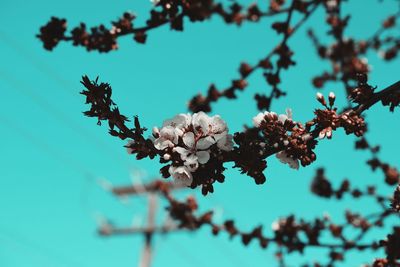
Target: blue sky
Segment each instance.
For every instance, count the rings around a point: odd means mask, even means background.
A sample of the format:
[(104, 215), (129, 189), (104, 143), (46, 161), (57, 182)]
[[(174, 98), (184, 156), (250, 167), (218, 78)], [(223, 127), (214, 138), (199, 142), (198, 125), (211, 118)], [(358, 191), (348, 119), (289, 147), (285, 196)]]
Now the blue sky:
[[(128, 37), (121, 39), (120, 50), (108, 54), (88, 53), (83, 49), (61, 44), (51, 53), (43, 50), (39, 41), (34, 36), (42, 25), (53, 15), (68, 18), (70, 27), (84, 20), (89, 25), (109, 22), (127, 10), (134, 11), (143, 22), (151, 5), (150, 1), (47, 1), (0, 0), (0, 86), (2, 102), (0, 116), (1, 149), (0, 160), (0, 266), (10, 267), (107, 266), (137, 266), (143, 241), (141, 236), (118, 237), (105, 239), (96, 235), (96, 218), (107, 217), (118, 225), (125, 226), (145, 220), (146, 198), (141, 198), (123, 202), (113, 197), (98, 184), (99, 179), (105, 179), (116, 185), (129, 184), (138, 172), (143, 180), (149, 181), (158, 175), (159, 164), (148, 160), (138, 161), (127, 155), (122, 142), (108, 135), (106, 127), (98, 127), (95, 120), (84, 117), (81, 112), (85, 110), (83, 97), (78, 94), (82, 89), (79, 82), (83, 74), (111, 83), (115, 100), (123, 113), (130, 116), (139, 115), (143, 124), (149, 128), (178, 113), (187, 111), (186, 103), (194, 94), (205, 91), (212, 81), (219, 87), (225, 87), (237, 74), (237, 68), (242, 61), (256, 62), (278, 42), (279, 38), (270, 31), (268, 19), (256, 24), (246, 24), (240, 27), (225, 25), (218, 17), (204, 23), (186, 23), (185, 32), (170, 32), (167, 27), (152, 31), (146, 45), (137, 44)], [(339, 204), (318, 199), (308, 193), (309, 182), (316, 168), (322, 166), (328, 166), (328, 175), (338, 183), (344, 177), (350, 178), (359, 186), (382, 180), (380, 173), (372, 173), (363, 162), (369, 157), (366, 153), (352, 151), (354, 138), (338, 132), (331, 141), (322, 141), (317, 149), (318, 161), (311, 166), (295, 171), (271, 158), (266, 174), (268, 181), (259, 187), (249, 178), (241, 175), (235, 170), (228, 170), (226, 183), (216, 185), (214, 194), (204, 198), (195, 191), (185, 191), (178, 195), (196, 194), (203, 209), (215, 207), (219, 218), (235, 218), (241, 228), (249, 229), (260, 224), (264, 225), (267, 233), (274, 219), (294, 212), (306, 218), (312, 218), (326, 212), (343, 219), (340, 209), (351, 208), (362, 212), (372, 204), (368, 202), (356, 203), (347, 198)], [(263, 251), (254, 244), (245, 249), (238, 240), (229, 241), (225, 234), (215, 238), (208, 234), (208, 228), (192, 234), (180, 233), (158, 237), (155, 246), (154, 266), (274, 266), (273, 248)], [(289, 43), (295, 48), (297, 67), (283, 73), (283, 88), (289, 92), (287, 97), (273, 104), (273, 111), (283, 113), (286, 107), (292, 107), (295, 120), (305, 121), (312, 116), (312, 109), (318, 106), (314, 98), (315, 92), (310, 83), (311, 77), (330, 67), (319, 61), (304, 30), (312, 27), (323, 33), (326, 29), (320, 22), (324, 15), (321, 9)], [(395, 1), (354, 0), (345, 5), (345, 13), (353, 14), (348, 33), (362, 38), (370, 35), (386, 15), (396, 11)], [(269, 88), (257, 73), (249, 79), (250, 85), (237, 101), (220, 101), (212, 111), (221, 115), (228, 123), (232, 132), (239, 131), (257, 112), (253, 98), (255, 92), (269, 92)], [(371, 140), (382, 145), (381, 157), (398, 165), (398, 146), (399, 116), (381, 108), (374, 108), (367, 112)], [(375, 53), (367, 56), (373, 67), (371, 83), (382, 88), (398, 80), (399, 62), (383, 63)], [(342, 86), (330, 84), (323, 93), (333, 91), (338, 95), (337, 104), (345, 103)], [(353, 255), (350, 262), (356, 264), (369, 261), (376, 255)], [(323, 253), (311, 250), (308, 260), (318, 259)], [(305, 261), (295, 254), (291, 261), (295, 267)], [(160, 222), (166, 214), (161, 211), (166, 203), (160, 203)], [(389, 193), (390, 188), (381, 188)]]

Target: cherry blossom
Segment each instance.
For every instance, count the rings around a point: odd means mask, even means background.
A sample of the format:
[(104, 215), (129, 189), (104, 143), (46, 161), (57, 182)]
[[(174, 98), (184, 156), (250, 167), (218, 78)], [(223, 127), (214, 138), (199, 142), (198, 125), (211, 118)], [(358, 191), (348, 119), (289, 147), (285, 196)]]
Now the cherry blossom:
[(291, 168), (296, 169), (300, 168), (299, 167), (299, 163), (298, 160), (294, 158), (289, 155), (284, 151), (283, 151), (276, 153), (276, 157), (283, 163), (288, 164)]
[(161, 129), (159, 133), (159, 138), (158, 138), (154, 141), (154, 145), (158, 150), (162, 150), (168, 147), (173, 147), (178, 143), (179, 129), (177, 129), (171, 126), (166, 126)]
[(191, 173), (187, 167), (183, 166), (173, 167), (175, 166), (170, 166), (169, 171), (170, 175), (174, 178), (176, 182), (184, 185), (189, 186), (192, 182), (193, 178)]
[(192, 114), (179, 114), (172, 118), (165, 120), (161, 129), (153, 127), (153, 142), (154, 146), (157, 150), (165, 152), (162, 157), (166, 161), (171, 160), (173, 154), (178, 155), (178, 160), (173, 160), (173, 164), (169, 168), (168, 172), (173, 178), (179, 182), (184, 180), (184, 184), (190, 185), (193, 179), (192, 174), (202, 165), (207, 164), (212, 156), (211, 151), (214, 147), (221, 151), (231, 151), (233, 148), (233, 139), (232, 135), (228, 134), (228, 127), (218, 114), (211, 117), (202, 112)]

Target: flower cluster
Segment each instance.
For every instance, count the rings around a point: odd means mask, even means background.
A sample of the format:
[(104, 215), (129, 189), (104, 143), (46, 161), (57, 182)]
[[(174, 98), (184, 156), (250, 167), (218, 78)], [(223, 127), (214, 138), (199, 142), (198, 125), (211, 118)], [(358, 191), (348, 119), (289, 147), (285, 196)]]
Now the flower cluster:
[(45, 50), (52, 50), (61, 41), (71, 42), (75, 46), (80, 46), (85, 47), (88, 51), (92, 51), (96, 50), (102, 53), (106, 53), (118, 49), (118, 44), (117, 39), (122, 36), (129, 35), (133, 35), (132, 39), (141, 44), (146, 43), (148, 31), (168, 24), (172, 30), (179, 31), (183, 31), (184, 27), (184, 22), (186, 17), (192, 22), (196, 22), (208, 20), (213, 16), (221, 17), (228, 24), (241, 25), (244, 21), (252, 22), (256, 22), (265, 17), (287, 12), (287, 10), (278, 8), (273, 10), (261, 11), (257, 4), (252, 4), (246, 7), (234, 1), (227, 7), (213, 0), (204, 0), (200, 1), (196, 0), (152, 0), (153, 4), (145, 25), (137, 27), (135, 21), (136, 17), (129, 12), (125, 12), (122, 16), (115, 21), (111, 22), (112, 26), (108, 27), (103, 24), (88, 28), (85, 23), (81, 23), (67, 32), (67, 21), (63, 19), (52, 17), (50, 21), (41, 27), (40, 32), (37, 36), (42, 42)]
[(253, 118), (253, 125), (261, 131), (266, 143), (264, 143), (265, 147), (274, 149), (277, 153), (276, 154), (277, 158), (282, 162), (288, 164), (291, 168), (298, 169), (299, 167), (299, 161), (304, 166), (308, 165), (317, 158), (312, 150), (313, 150), (317, 142), (312, 138), (310, 134), (301, 123), (293, 121), (292, 116), (292, 111), (288, 108), (285, 114), (281, 114), (279, 115), (274, 112), (262, 112)]
[(361, 104), (365, 102), (369, 99), (370, 99), (374, 92), (376, 88), (371, 86), (367, 83), (367, 75), (365, 74), (358, 74), (357, 77), (357, 87), (353, 88), (349, 93), (349, 98), (355, 103)]
[(319, 138), (321, 139), (326, 138), (330, 139), (332, 136), (332, 132), (338, 128), (343, 128), (347, 134), (353, 134), (353, 133), (357, 136), (362, 136), (366, 130), (366, 125), (363, 117), (360, 116), (356, 111), (352, 110), (347, 111), (340, 114), (337, 113), (337, 108), (334, 107), (336, 97), (334, 93), (330, 92), (328, 99), (328, 103), (324, 97), (321, 93), (317, 93), (317, 99), (326, 109), (318, 109), (314, 111), (316, 118), (311, 121), (307, 123), (307, 127), (316, 126), (319, 128)]
[[(287, 109), (286, 114), (282, 114), (278, 115), (277, 113), (265, 111), (266, 112), (261, 112), (253, 118), (253, 125), (257, 128), (261, 129), (266, 142), (270, 146), (277, 148), (286, 148), (289, 144), (290, 136), (286, 135), (288, 131), (292, 131), (297, 125), (292, 119), (292, 113), (291, 109)], [(298, 169), (299, 165), (298, 160), (291, 155), (284, 151), (279, 151), (276, 155), (279, 160), (284, 163), (287, 163), (291, 168)]]
[(65, 19), (60, 19), (55, 17), (51, 17), (50, 21), (47, 24), (40, 28), (40, 32), (37, 36), (43, 43), (44, 48), (48, 50), (52, 50), (62, 39), (63, 41), (65, 30), (66, 32), (67, 24)]
[(162, 156), (165, 161), (172, 161), (168, 171), (171, 176), (176, 180), (187, 185), (191, 185), (193, 178), (192, 173), (196, 172), (198, 168), (208, 163), (212, 155), (213, 150), (231, 151), (233, 147), (232, 135), (228, 134), (228, 129), (226, 123), (217, 115), (211, 117), (202, 112), (192, 114), (181, 114), (177, 115), (171, 119), (165, 121), (161, 129), (153, 127), (154, 146), (157, 150), (162, 151)]
[(315, 117), (309, 121), (304, 126), (300, 123), (293, 121), (292, 116), (292, 111), (288, 108), (285, 114), (278, 115), (274, 112), (265, 111), (260, 113), (253, 118), (253, 125), (261, 131), (264, 141), (259, 143), (262, 155), (267, 155), (276, 154), (277, 158), (282, 162), (288, 164), (291, 168), (298, 169), (300, 164), (305, 167), (317, 159), (313, 150), (317, 143), (316, 136), (320, 139), (326, 138), (331, 139), (333, 131), (339, 128), (343, 128), (347, 134), (354, 134), (361, 137), (366, 130), (366, 125), (363, 119), (356, 110), (349, 110), (339, 114), (334, 106), (336, 97), (331, 91), (327, 101), (321, 93), (317, 93), (317, 99), (324, 107), (324, 109), (316, 109), (314, 113)]

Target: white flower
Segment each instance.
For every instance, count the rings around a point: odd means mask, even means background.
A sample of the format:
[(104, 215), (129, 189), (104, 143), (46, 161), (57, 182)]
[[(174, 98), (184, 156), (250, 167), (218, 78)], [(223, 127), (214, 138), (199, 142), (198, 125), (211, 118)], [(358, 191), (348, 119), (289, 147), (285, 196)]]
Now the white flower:
[(184, 114), (182, 113), (177, 115), (173, 118), (165, 121), (164, 120), (163, 127), (170, 126), (181, 129), (188, 127), (191, 122), (192, 118), (190, 114)]
[(186, 157), (184, 164), (189, 170), (189, 171), (193, 172), (196, 171), (199, 165), (199, 159), (197, 155), (193, 155), (193, 154), (191, 155)]
[(215, 144), (215, 139), (209, 136), (207, 136), (198, 140), (196, 144), (196, 149), (206, 150), (206, 149), (210, 148), (211, 145)]
[(192, 124), (194, 128), (195, 133), (203, 135), (207, 135), (209, 131), (209, 125), (210, 117), (205, 114), (204, 112), (201, 112), (193, 114), (192, 119)]
[(177, 129), (171, 126), (166, 126), (161, 129), (159, 134), (159, 138), (155, 139), (154, 141), (154, 145), (158, 150), (162, 150), (168, 147), (172, 147), (176, 144), (178, 143), (178, 139), (179, 129)]
[(175, 179), (176, 182), (187, 186), (190, 186), (193, 180), (192, 175), (188, 168), (184, 166), (180, 166), (176, 167), (174, 166), (170, 166), (169, 168), (169, 172), (171, 176)]
[(176, 179), (182, 179), (177, 177), (190, 177), (192, 180), (192, 173), (196, 171), (200, 164), (205, 164), (211, 159), (210, 151), (211, 147), (216, 147), (227, 152), (233, 149), (233, 139), (232, 135), (228, 134), (228, 128), (225, 122), (217, 115), (211, 117), (202, 112), (191, 114), (179, 114), (172, 118), (165, 121), (161, 129), (153, 127), (153, 143), (156, 149), (164, 151), (169, 154), (162, 157), (166, 160), (172, 159), (170, 153), (178, 153), (182, 161), (182, 166), (174, 166), (169, 169), (172, 176)]
[[(194, 164), (194, 161), (198, 162), (198, 163), (203, 164), (207, 163), (210, 158), (209, 152), (204, 150), (209, 148), (214, 142), (213, 138), (206, 137), (201, 139), (197, 141), (195, 140), (195, 136), (193, 132), (188, 132), (183, 135), (183, 141), (186, 147), (180, 147), (178, 146), (173, 149), (173, 151), (179, 153), (182, 160), (185, 161), (190, 160), (190, 165)], [(193, 172), (197, 169), (198, 165), (197, 163), (197, 168), (193, 168)], [(186, 166), (186, 161), (185, 163)]]
[(214, 136), (221, 134), (226, 134), (226, 133), (228, 130), (226, 123), (223, 121), (219, 115), (215, 115), (209, 119), (209, 134), (213, 135)]
[(291, 168), (296, 169), (300, 168), (299, 167), (299, 163), (298, 160), (291, 157), (284, 151), (283, 151), (276, 153), (276, 157), (283, 163), (288, 164)]

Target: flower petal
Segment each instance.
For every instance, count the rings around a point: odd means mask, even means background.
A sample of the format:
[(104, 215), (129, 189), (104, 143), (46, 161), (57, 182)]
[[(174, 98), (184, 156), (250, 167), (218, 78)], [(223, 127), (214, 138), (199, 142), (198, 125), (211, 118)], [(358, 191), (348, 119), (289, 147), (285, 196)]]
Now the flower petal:
[(252, 121), (254, 126), (256, 127), (260, 127), (261, 123), (264, 120), (265, 114), (261, 112), (259, 113), (254, 117), (253, 117)]
[(218, 141), (222, 138), (227, 135), (227, 131), (225, 131), (223, 132), (218, 134), (214, 134), (213, 137), (215, 140), (216, 141)]
[(193, 180), (192, 174), (191, 173), (188, 168), (184, 166), (180, 166), (176, 167), (174, 166), (170, 166), (169, 171), (170, 175), (175, 179), (175, 182), (188, 186), (190, 186)]
[(191, 156), (187, 157), (184, 163), (185, 166), (192, 172), (196, 171), (199, 165), (198, 158), (196, 155), (189, 155)]
[(194, 148), (195, 146), (195, 137), (193, 132), (188, 132), (183, 135), (183, 141), (185, 145), (189, 148)]
[(171, 141), (162, 137), (155, 139), (154, 143), (154, 147), (158, 150), (162, 150), (168, 147), (173, 147), (174, 145)]
[(209, 130), (209, 120), (210, 118), (203, 112), (199, 112), (192, 115), (192, 123), (196, 133), (200, 133), (204, 135), (207, 135)]
[(297, 159), (294, 159), (288, 155), (285, 151), (281, 151), (276, 154), (276, 157), (283, 163), (288, 164), (291, 168), (296, 169), (300, 168), (299, 167), (299, 163)]
[(209, 147), (215, 143), (215, 141), (211, 136), (207, 136), (207, 137), (202, 138), (197, 141), (196, 146), (197, 149), (204, 150), (208, 149)]
[(175, 128), (174, 130), (176, 135), (179, 137), (184, 135), (184, 132), (179, 128)]
[(188, 127), (191, 121), (191, 115), (189, 114), (183, 114), (183, 113), (177, 115), (171, 119), (164, 121), (163, 126), (163, 127), (170, 126), (182, 129)]
[(191, 154), (189, 153), (191, 152), (186, 149), (182, 147), (175, 147), (174, 146), (173, 151), (179, 153), (182, 160), (186, 160), (188, 155)]
[(200, 164), (204, 164), (208, 162), (210, 158), (210, 155), (208, 151), (198, 151), (196, 154), (197, 158), (198, 156), (198, 161)]
[(233, 148), (233, 136), (229, 134), (226, 135), (220, 139), (217, 143), (218, 148), (225, 151), (231, 151)]
[(171, 126), (165, 126), (167, 127), (163, 127), (160, 131), (160, 137), (171, 141), (172, 142), (176, 144), (178, 143), (178, 136), (175, 131), (175, 128)]
[(286, 111), (286, 112), (288, 119), (292, 120), (293, 117), (293, 113), (291, 108), (287, 108)]
[(209, 121), (211, 128), (211, 132), (214, 134), (223, 133), (221, 132), (227, 131), (227, 126), (225, 122), (223, 121), (219, 115), (214, 115), (216, 116), (211, 117)]

